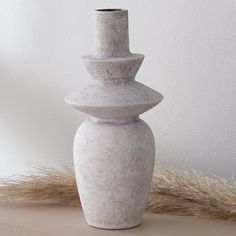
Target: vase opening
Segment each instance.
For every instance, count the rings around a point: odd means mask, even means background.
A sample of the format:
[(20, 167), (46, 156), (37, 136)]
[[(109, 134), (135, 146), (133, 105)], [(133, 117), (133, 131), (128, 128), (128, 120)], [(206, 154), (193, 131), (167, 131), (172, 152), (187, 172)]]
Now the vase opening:
[(108, 12), (114, 11), (112, 12), (117, 11), (124, 11), (121, 9), (97, 9), (94, 11)]

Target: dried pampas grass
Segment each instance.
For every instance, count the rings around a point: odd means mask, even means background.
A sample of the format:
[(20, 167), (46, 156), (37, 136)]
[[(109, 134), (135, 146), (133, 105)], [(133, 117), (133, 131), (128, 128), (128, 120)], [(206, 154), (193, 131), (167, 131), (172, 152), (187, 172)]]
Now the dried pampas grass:
[[(236, 220), (236, 182), (229, 182), (224, 179), (204, 177), (200, 172), (180, 170), (158, 163), (155, 167), (150, 194), (146, 209), (149, 212), (182, 215), (193, 215), (202, 217), (224, 219), (229, 219)], [(37, 173), (33, 173), (26, 176), (17, 176), (16, 178), (4, 179), (0, 180), (0, 201), (31, 201), (50, 204), (80, 205), (73, 168), (66, 167), (60, 170), (51, 168), (36, 167)]]
[(61, 169), (39, 167), (37, 166), (33, 166), (34, 172), (28, 175), (18, 175), (12, 178), (0, 180), (0, 202), (19, 201), (30, 201), (43, 203), (48, 204), (80, 205), (78, 191), (77, 193), (76, 182), (73, 168), (69, 167), (65, 167)]
[(201, 217), (219, 219), (229, 219), (236, 220), (236, 185), (235, 181), (230, 182), (225, 179), (213, 177), (208, 177), (199, 172), (193, 171), (189, 171), (171, 168), (165, 165), (157, 165), (154, 172), (151, 191), (148, 204), (147, 205), (147, 211), (159, 213), (164, 213), (180, 215), (193, 215)]

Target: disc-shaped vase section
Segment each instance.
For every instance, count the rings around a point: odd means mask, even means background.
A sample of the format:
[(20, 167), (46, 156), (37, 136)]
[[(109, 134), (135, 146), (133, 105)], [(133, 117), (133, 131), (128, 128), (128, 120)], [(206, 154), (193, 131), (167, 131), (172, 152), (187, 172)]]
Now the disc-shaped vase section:
[(92, 83), (84, 89), (80, 91), (75, 92), (65, 98), (65, 101), (72, 106), (77, 109), (92, 116), (102, 118), (116, 118), (133, 117), (137, 116), (150, 109), (159, 103), (164, 97), (158, 92), (148, 87), (141, 83), (134, 81), (132, 81), (128, 83), (113, 84), (105, 83)]
[(140, 54), (130, 54), (129, 56), (123, 57), (100, 58), (91, 55), (82, 57), (82, 60), (84, 65), (93, 79), (100, 81), (102, 81), (107, 83), (118, 82), (122, 82), (120, 81), (126, 82), (134, 78), (142, 63), (144, 58), (144, 55)]

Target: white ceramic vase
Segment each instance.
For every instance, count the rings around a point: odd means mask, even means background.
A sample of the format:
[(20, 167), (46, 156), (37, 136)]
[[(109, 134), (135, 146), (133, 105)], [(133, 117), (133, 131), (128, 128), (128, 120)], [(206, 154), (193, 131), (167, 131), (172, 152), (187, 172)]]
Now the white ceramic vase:
[(139, 115), (157, 105), (163, 98), (161, 94), (140, 83), (135, 81), (135, 76), (143, 60), (144, 55), (130, 53), (129, 49), (128, 26), (128, 11), (119, 9), (102, 9), (94, 11), (95, 19), (95, 43), (96, 49), (95, 54), (82, 57), (85, 66), (94, 80), (83, 90), (72, 94), (66, 97), (66, 102), (81, 111), (90, 115), (91, 119), (86, 121), (79, 127), (74, 140), (74, 164), (77, 182), (82, 206), (87, 223), (92, 226), (107, 229), (121, 229), (134, 227), (140, 224), (147, 199), (153, 172), (155, 153), (155, 142), (151, 129), (143, 120), (139, 119)]

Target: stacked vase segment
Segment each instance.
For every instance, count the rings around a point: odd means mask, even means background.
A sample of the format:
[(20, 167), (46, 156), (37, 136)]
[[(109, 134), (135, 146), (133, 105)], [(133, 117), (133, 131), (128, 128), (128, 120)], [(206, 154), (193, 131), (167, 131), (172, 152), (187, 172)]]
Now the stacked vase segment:
[(95, 22), (95, 54), (82, 57), (84, 65), (93, 79), (87, 87), (66, 97), (66, 102), (81, 111), (90, 115), (91, 119), (86, 121), (79, 127), (74, 140), (74, 164), (79, 193), (84, 214), (88, 224), (99, 228), (112, 229), (121, 229), (134, 227), (141, 223), (151, 181), (153, 171), (155, 155), (155, 141), (151, 130), (145, 122), (139, 119), (139, 115), (157, 105), (163, 98), (161, 94), (135, 80), (135, 76), (144, 59), (144, 55), (130, 53), (129, 48), (128, 19), (128, 11), (119, 9), (94, 10)]

